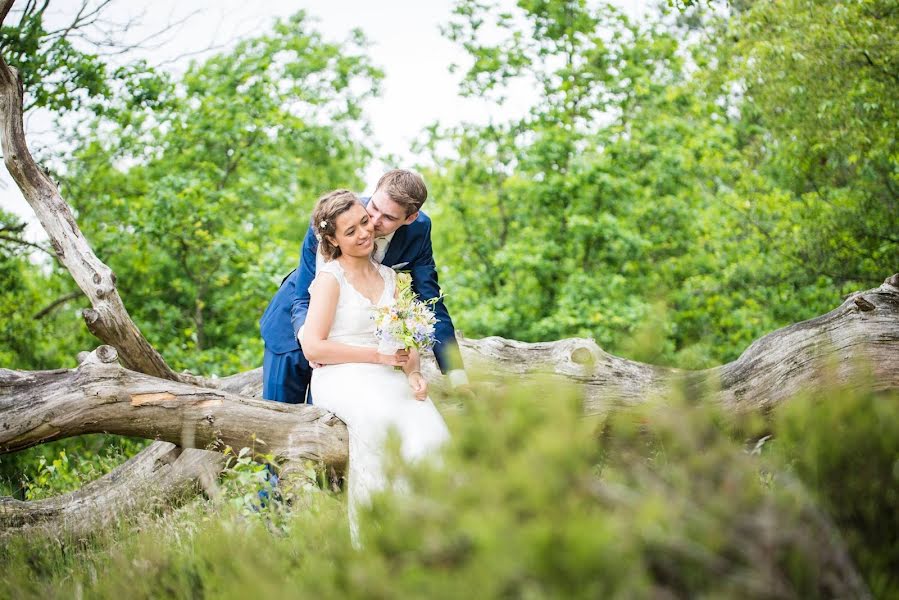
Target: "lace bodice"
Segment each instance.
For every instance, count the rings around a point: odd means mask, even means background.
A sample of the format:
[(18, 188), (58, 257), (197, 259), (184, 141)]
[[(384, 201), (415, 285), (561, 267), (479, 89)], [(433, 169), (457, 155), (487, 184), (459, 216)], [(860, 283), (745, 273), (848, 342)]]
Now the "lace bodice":
[[(378, 346), (378, 341), (375, 335), (374, 310), (377, 306), (384, 306), (394, 302), (396, 276), (393, 270), (388, 267), (372, 262), (385, 282), (384, 289), (378, 301), (374, 304), (354, 288), (346, 279), (344, 270), (336, 259), (322, 265), (319, 272), (333, 274), (339, 283), (340, 291), (334, 318), (328, 337), (329, 340), (357, 346)], [(311, 287), (310, 294), (315, 293)]]

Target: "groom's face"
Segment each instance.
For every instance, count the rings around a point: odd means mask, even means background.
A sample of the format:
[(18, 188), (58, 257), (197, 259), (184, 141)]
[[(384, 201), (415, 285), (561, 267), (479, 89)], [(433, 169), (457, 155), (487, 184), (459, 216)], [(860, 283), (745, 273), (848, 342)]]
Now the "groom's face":
[(392, 233), (402, 226), (410, 223), (417, 218), (417, 212), (407, 216), (404, 207), (390, 198), (384, 191), (378, 190), (371, 197), (366, 207), (368, 213), (374, 226), (374, 232), (376, 237), (386, 236)]

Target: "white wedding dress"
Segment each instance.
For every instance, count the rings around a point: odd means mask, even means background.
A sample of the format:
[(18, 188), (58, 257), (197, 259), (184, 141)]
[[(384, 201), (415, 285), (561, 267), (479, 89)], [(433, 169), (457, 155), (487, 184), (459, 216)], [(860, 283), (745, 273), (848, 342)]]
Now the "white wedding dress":
[[(423, 401), (415, 399), (405, 374), (391, 366), (368, 363), (346, 363), (319, 367), (313, 370), (311, 387), (314, 405), (335, 414), (347, 425), (349, 436), (348, 498), (350, 530), (354, 543), (358, 546), (358, 508), (369, 500), (371, 493), (386, 488), (387, 482), (384, 472), (385, 444), (390, 429), (396, 431), (401, 442), (401, 454), (404, 460), (413, 461), (433, 453), (450, 437), (446, 424), (430, 399)], [(338, 280), (340, 291), (334, 319), (328, 336), (329, 340), (355, 346), (378, 347), (373, 316), (375, 306), (383, 306), (394, 302), (396, 276), (393, 270), (373, 261), (385, 283), (383, 292), (377, 303), (373, 304), (347, 281), (339, 261), (331, 260), (320, 267), (319, 272), (332, 274)], [(315, 294), (313, 285), (309, 294)]]

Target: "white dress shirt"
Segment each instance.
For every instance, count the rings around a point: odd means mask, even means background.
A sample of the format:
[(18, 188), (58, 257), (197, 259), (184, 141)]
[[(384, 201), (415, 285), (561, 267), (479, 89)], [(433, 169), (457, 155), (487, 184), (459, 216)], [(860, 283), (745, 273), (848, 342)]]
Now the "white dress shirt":
[(382, 263), (386, 255), (390, 243), (394, 237), (395, 231), (386, 236), (380, 237), (376, 237), (374, 241), (375, 246), (373, 252), (373, 260), (379, 263)]

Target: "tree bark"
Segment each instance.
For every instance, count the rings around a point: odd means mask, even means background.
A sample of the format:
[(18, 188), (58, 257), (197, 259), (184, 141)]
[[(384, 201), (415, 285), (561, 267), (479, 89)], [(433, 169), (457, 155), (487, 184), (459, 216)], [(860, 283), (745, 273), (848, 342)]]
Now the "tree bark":
[[(128, 368), (167, 379), (180, 380), (184, 379), (174, 372), (143, 336), (130, 318), (116, 289), (114, 273), (93, 252), (77, 224), (69, 206), (60, 195), (56, 186), (34, 161), (26, 144), (23, 122), (23, 89), (17, 71), (0, 58), (0, 118), (2, 122), (0, 137), (6, 166), (46, 232), (59, 260), (68, 270), (78, 286), (91, 301), (93, 309), (85, 311), (85, 319), (91, 332), (104, 342), (117, 348), (121, 361)], [(0, 15), (5, 16), (12, 4), (12, 0), (6, 0), (0, 7)]]
[[(127, 368), (173, 381), (201, 382), (190, 374), (176, 374), (145, 338), (131, 319), (116, 289), (114, 273), (93, 252), (77, 224), (70, 208), (58, 191), (56, 186), (37, 165), (28, 149), (24, 133), (23, 114), (23, 88), (17, 72), (0, 55), (0, 142), (7, 168), (41, 223), (59, 260), (68, 270), (78, 286), (91, 301), (92, 308), (82, 313), (89, 330), (104, 343), (115, 347), (122, 362)], [(220, 455), (191, 449), (187, 451), (191, 461), (205, 462), (207, 470), (221, 469)], [(150, 472), (156, 463), (155, 455), (164, 450), (162, 446), (152, 446), (132, 460), (141, 464), (140, 469)], [(15, 0), (1, 0), (0, 5), (1, 26)], [(161, 486), (160, 492), (179, 486)], [(195, 471), (183, 470), (184, 476)], [(110, 475), (117, 478), (118, 473), (114, 471)]]
[[(495, 337), (459, 341), (466, 365), (480, 365), (485, 377), (542, 373), (584, 386), (584, 407), (587, 414), (604, 413), (617, 402), (634, 403), (664, 392), (672, 385), (686, 385), (700, 389), (712, 399), (735, 411), (768, 409), (802, 392), (818, 389), (823, 384), (855, 385), (876, 391), (899, 388), (899, 276), (897, 272), (877, 288), (852, 294), (837, 308), (824, 315), (780, 329), (759, 339), (749, 346), (738, 359), (721, 366), (698, 371), (690, 371), (660, 367), (614, 356), (604, 351), (591, 339), (573, 338), (552, 342), (526, 343)], [(435, 376), (437, 367), (430, 361), (425, 367), (430, 378)]]
[[(86, 485), (74, 492), (47, 499), (25, 502), (6, 497), (0, 497), (0, 538), (31, 533), (47, 536), (87, 536), (112, 526), (121, 520), (157, 507), (169, 509), (183, 499), (191, 498), (204, 489), (211, 494), (215, 487), (215, 481), (224, 463), (224, 455), (202, 452), (186, 452), (172, 444), (161, 442), (151, 446), (110, 473)], [(217, 463), (210, 465), (207, 456), (217, 457)]]
[[(529, 344), (495, 337), (478, 340), (460, 339), (467, 363), (498, 384), (508, 377), (539, 375), (556, 378), (560, 384), (576, 385), (583, 392), (585, 414), (598, 414), (622, 403), (632, 404), (666, 392), (672, 385), (698, 386), (703, 394), (735, 411), (768, 409), (803, 391), (812, 391), (825, 384), (864, 386), (867, 390), (899, 390), (899, 273), (878, 288), (851, 295), (840, 307), (822, 316), (775, 331), (752, 344), (739, 359), (720, 367), (695, 372), (662, 368), (617, 357), (603, 351), (591, 340), (574, 338), (551, 342)], [(12, 452), (55, 439), (88, 433), (105, 432), (160, 440), (214, 450), (249, 447), (260, 437), (266, 444), (262, 451), (287, 462), (309, 459), (341, 467), (347, 459), (347, 429), (337, 419), (312, 406), (294, 406), (258, 400), (262, 380), (259, 369), (218, 380), (215, 388), (166, 380), (125, 369), (116, 363), (116, 349), (102, 345), (74, 370), (34, 372), (0, 370), (0, 453)], [(424, 367), (440, 385), (433, 359)]]
[(111, 346), (101, 346), (76, 369), (35, 372), (0, 370), (0, 453), (14, 452), (49, 441), (78, 435), (101, 432), (166, 441), (187, 448), (201, 448), (221, 452), (228, 446), (236, 450), (246, 447), (255, 448), (259, 454), (272, 454), (288, 464), (308, 460), (341, 468), (347, 459), (347, 433), (345, 425), (333, 415), (313, 406), (292, 405), (242, 397), (226, 392), (158, 378), (125, 369), (116, 362), (116, 352)]

